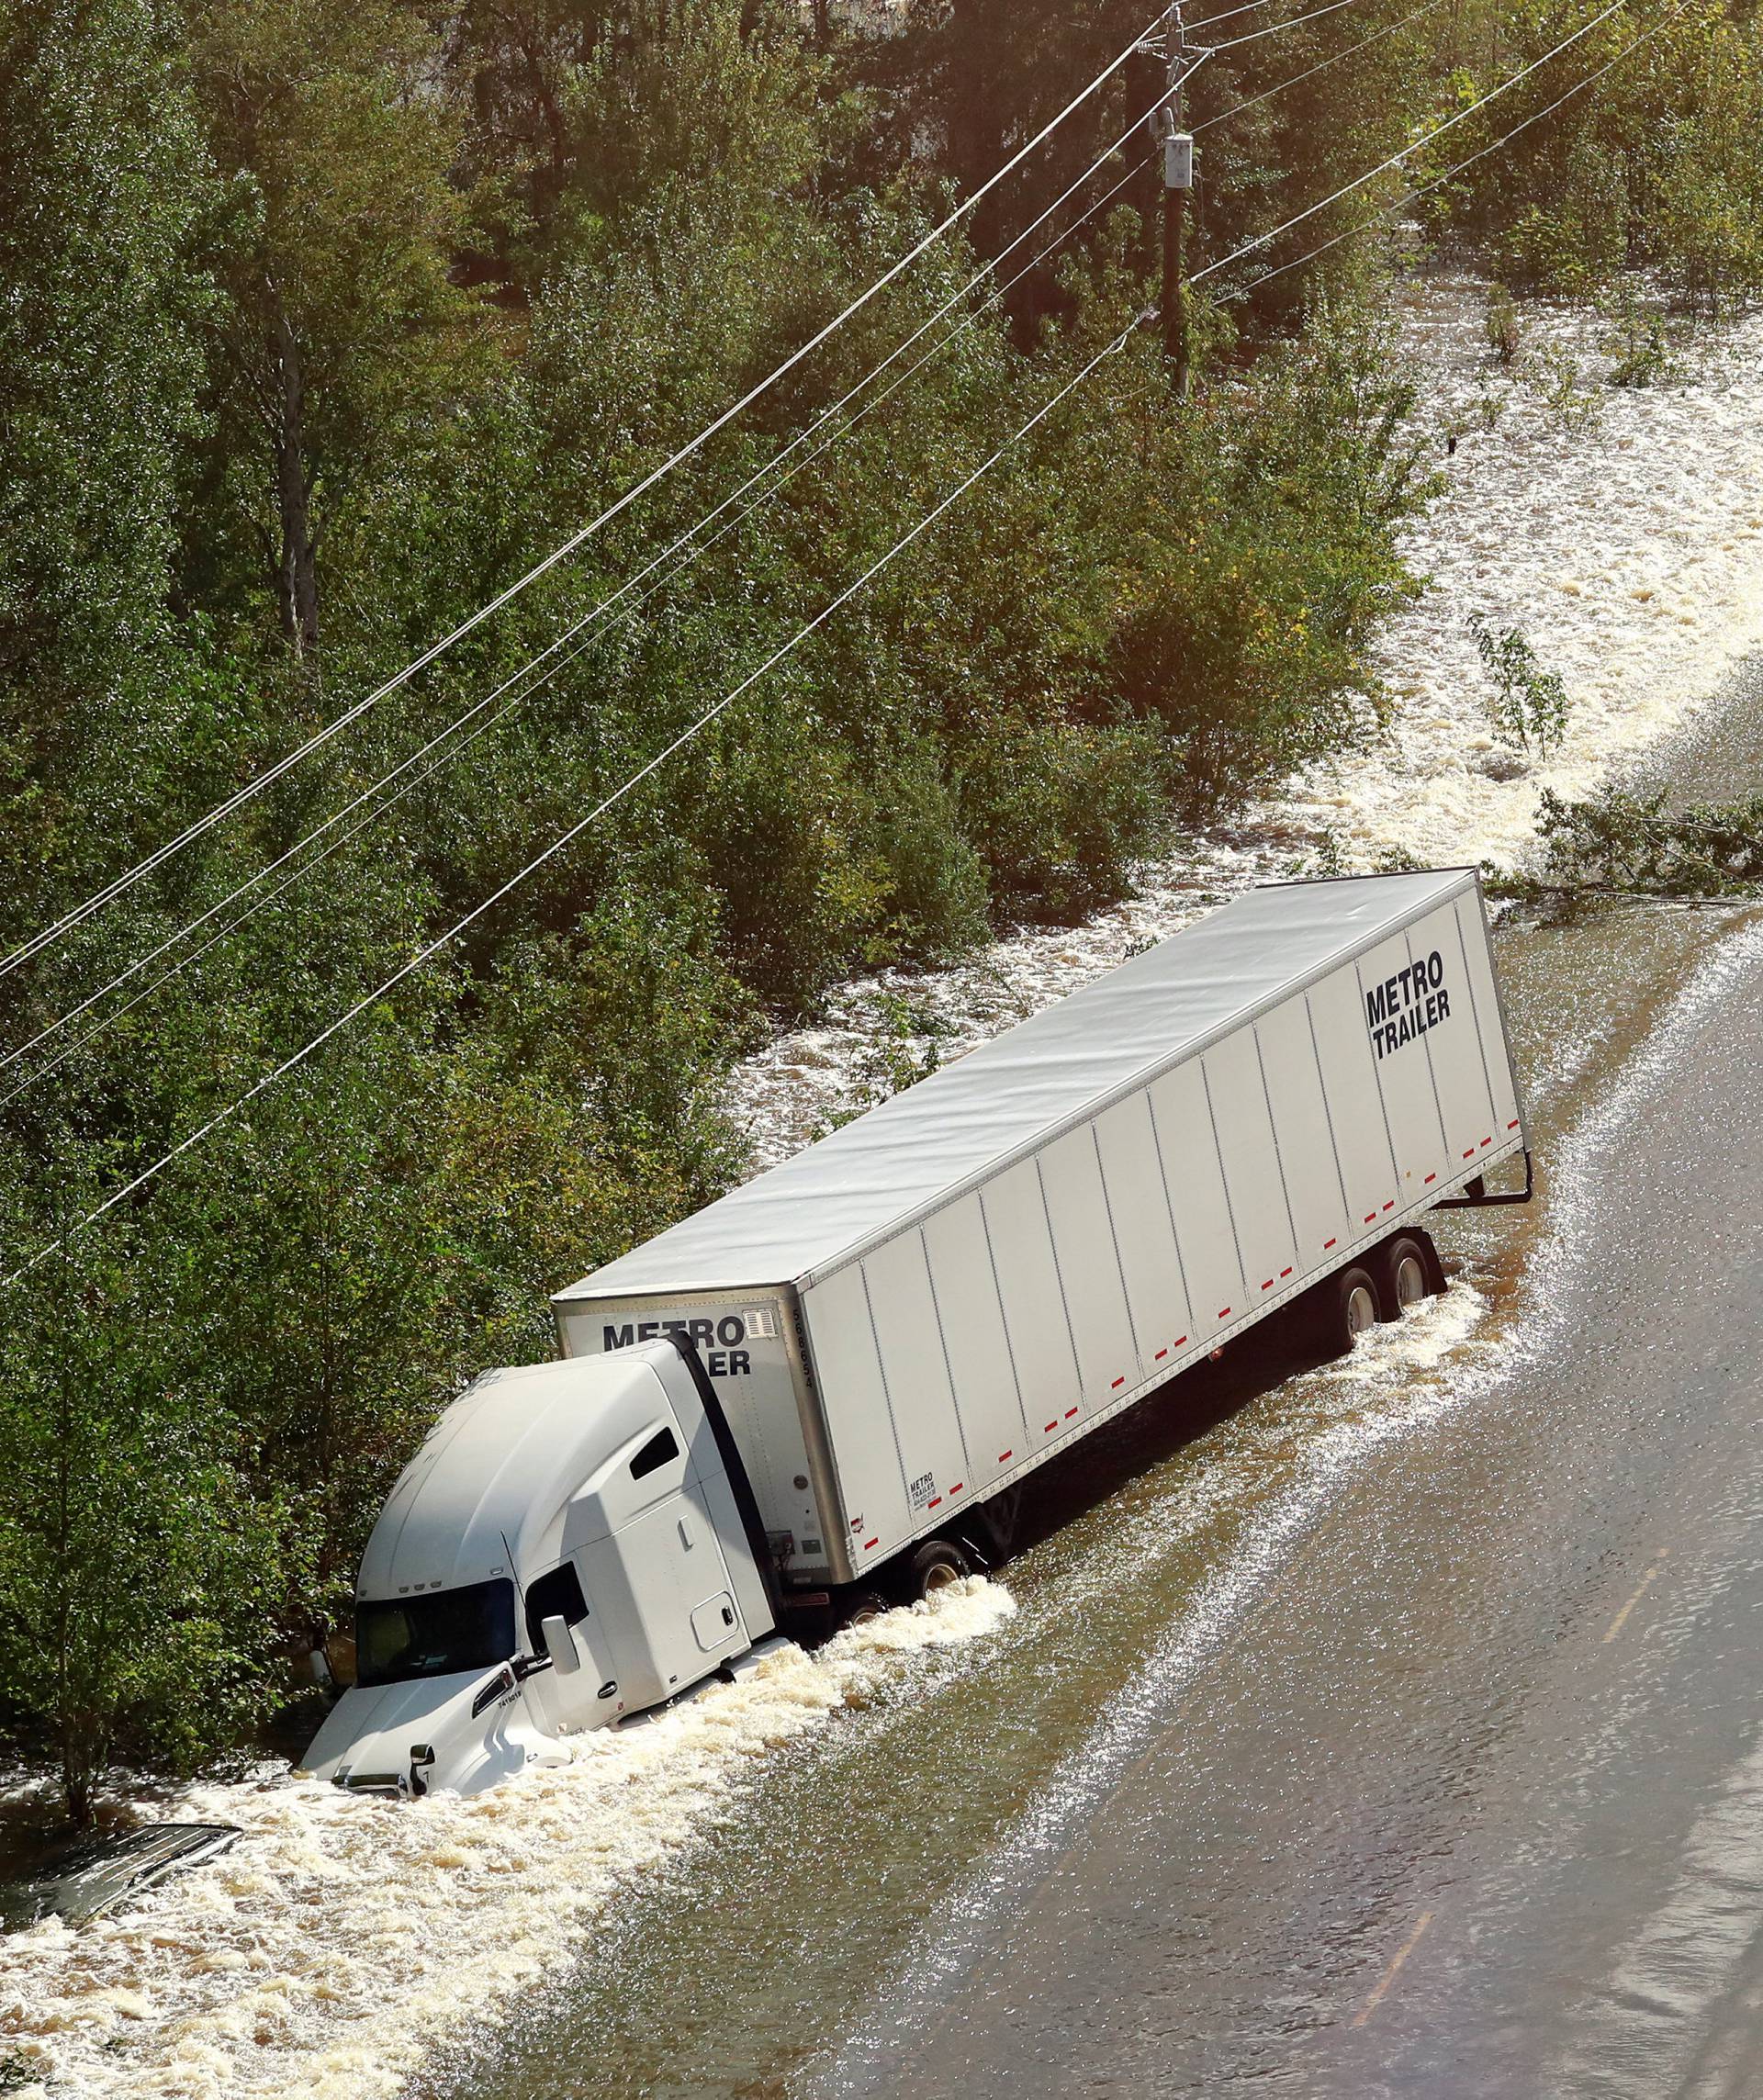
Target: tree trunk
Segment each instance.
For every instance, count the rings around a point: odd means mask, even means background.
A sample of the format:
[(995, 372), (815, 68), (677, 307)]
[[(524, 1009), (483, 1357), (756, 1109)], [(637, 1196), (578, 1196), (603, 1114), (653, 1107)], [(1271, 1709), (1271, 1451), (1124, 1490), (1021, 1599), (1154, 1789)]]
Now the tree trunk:
[(283, 633), (297, 657), (316, 652), (319, 643), (319, 606), (314, 543), (310, 517), (310, 486), (306, 465), (304, 436), (304, 382), (298, 345), (279, 300), (272, 291), (273, 319), (269, 348), (276, 380), (276, 413), (272, 433), (275, 462), (279, 532), (278, 597)]
[[(963, 193), (971, 197), (995, 171), (1003, 158), (1004, 124), (997, 79), (1001, 23), (996, 0), (959, 0), (949, 21), (949, 51), (948, 145), (949, 163)], [(1001, 244), (998, 194), (994, 191), (978, 208), (971, 219), (971, 239), (982, 255), (994, 256)]]

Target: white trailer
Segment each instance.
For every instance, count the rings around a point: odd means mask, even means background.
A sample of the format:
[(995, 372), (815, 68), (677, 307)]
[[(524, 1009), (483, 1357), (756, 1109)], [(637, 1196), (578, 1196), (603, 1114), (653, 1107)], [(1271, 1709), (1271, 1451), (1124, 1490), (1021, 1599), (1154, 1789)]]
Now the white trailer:
[(566, 1355), (611, 1352), (672, 1332), (694, 1341), (744, 1459), (785, 1591), (856, 1584), (1303, 1293), (1350, 1332), (1411, 1288), (1376, 1272), (1389, 1249), (1411, 1247), (1406, 1276), (1431, 1261), (1430, 1241), (1403, 1241), (1403, 1228), (1512, 1155), (1525, 1153), (1523, 1122), (1475, 871), (1449, 870), (1272, 886), (1253, 891), (946, 1068), (556, 1296), (553, 1303)]
[[(1531, 1187), (1523, 1125), (1476, 874), (1463, 870), (1275, 886), (1250, 893), (947, 1068), (556, 1296), (563, 1362), (486, 1375), (450, 1408), (402, 1477), (376, 1526), (357, 1582), (357, 1646), (365, 1667), (308, 1753), (312, 1769), (366, 1791), (473, 1791), (561, 1750), (562, 1735), (629, 1718), (746, 1661), (790, 1607), (868, 1597), (888, 1569), (926, 1588), (961, 1566), (961, 1540), (1037, 1466), (1281, 1308), (1300, 1299), (1339, 1346), (1437, 1283), (1436, 1256), (1417, 1221), (1443, 1201), (1522, 1201)], [(1486, 1174), (1517, 1153), (1526, 1162), (1524, 1195), (1488, 1196)]]

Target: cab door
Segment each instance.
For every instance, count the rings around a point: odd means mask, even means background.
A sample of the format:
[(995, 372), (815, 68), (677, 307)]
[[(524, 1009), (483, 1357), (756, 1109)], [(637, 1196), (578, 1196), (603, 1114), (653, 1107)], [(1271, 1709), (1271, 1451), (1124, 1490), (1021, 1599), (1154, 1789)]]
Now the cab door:
[(665, 1701), (712, 1672), (724, 1658), (741, 1653), (750, 1645), (714, 1521), (700, 1484), (691, 1475), (687, 1445), (675, 1422), (658, 1423), (598, 1487), (601, 1509), (640, 1503), (637, 1512), (578, 1549), (590, 1612), (598, 1620), (617, 1689), (615, 1705), (628, 1713)]

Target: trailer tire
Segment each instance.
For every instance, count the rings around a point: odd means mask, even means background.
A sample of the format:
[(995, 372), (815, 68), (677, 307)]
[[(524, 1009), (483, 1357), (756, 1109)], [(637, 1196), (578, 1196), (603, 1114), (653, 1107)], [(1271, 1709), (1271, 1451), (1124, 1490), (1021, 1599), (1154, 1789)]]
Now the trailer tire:
[(893, 1608), (888, 1600), (879, 1590), (866, 1589), (857, 1594), (843, 1615), (842, 1625), (853, 1626), (870, 1623), (882, 1617)]
[(1437, 1253), (1426, 1234), (1402, 1233), (1394, 1236), (1378, 1250), (1371, 1264), (1378, 1303), (1378, 1319), (1392, 1323), (1443, 1286)]
[(1376, 1282), (1367, 1269), (1354, 1264), (1333, 1275), (1317, 1287), (1315, 1305), (1315, 1332), (1319, 1344), (1329, 1358), (1341, 1358), (1350, 1353), (1357, 1338), (1376, 1324), (1379, 1316), (1379, 1297)]
[(950, 1540), (937, 1538), (924, 1542), (915, 1552), (910, 1565), (914, 1589), (921, 1599), (926, 1600), (972, 1573), (971, 1563), (960, 1546)]

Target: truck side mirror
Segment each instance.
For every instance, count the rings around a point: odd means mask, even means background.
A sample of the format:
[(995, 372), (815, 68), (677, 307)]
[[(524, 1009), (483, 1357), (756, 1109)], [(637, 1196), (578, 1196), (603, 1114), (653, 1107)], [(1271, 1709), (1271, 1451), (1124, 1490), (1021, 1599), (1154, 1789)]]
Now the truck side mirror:
[(422, 1798), (427, 1792), (427, 1774), (435, 1762), (435, 1754), (432, 1745), (419, 1743), (410, 1745), (410, 1786), (411, 1798)]
[(580, 1659), (573, 1636), (567, 1622), (560, 1614), (542, 1620), (540, 1628), (541, 1637), (545, 1650), (558, 1674), (571, 1674), (580, 1668)]

